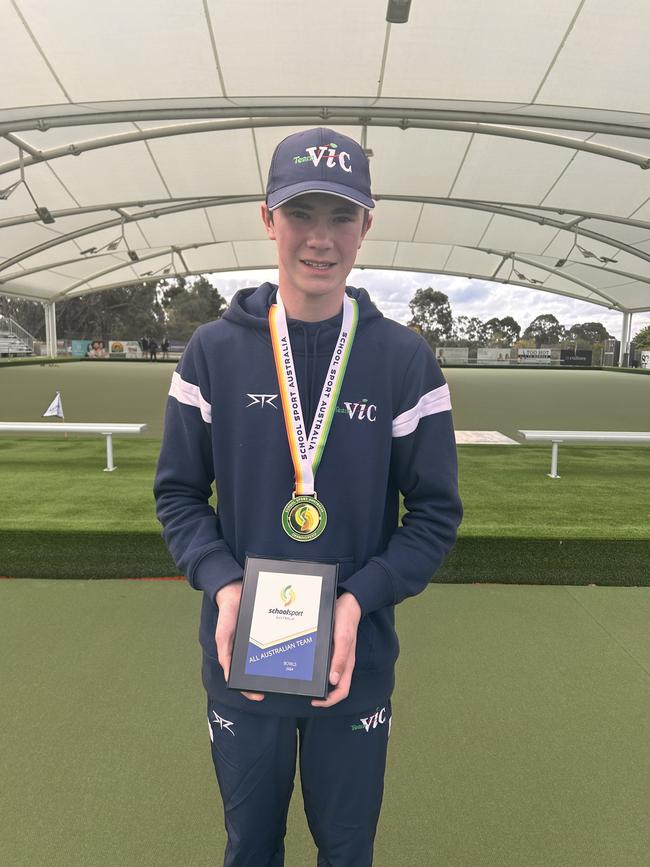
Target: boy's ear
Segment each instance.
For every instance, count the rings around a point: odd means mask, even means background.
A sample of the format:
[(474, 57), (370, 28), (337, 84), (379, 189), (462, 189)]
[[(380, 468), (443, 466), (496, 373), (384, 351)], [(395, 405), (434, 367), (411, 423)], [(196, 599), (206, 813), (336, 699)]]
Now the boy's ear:
[(266, 203), (261, 204), (261, 216), (267, 233), (267, 237), (271, 240), (276, 240), (275, 231), (273, 221), (273, 216)]

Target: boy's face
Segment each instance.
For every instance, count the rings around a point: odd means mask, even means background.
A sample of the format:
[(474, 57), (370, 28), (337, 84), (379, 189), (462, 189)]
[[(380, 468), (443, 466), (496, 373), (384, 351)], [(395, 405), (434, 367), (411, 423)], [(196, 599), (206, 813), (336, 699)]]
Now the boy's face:
[(347, 278), (354, 264), (357, 252), (372, 222), (372, 218), (369, 214), (364, 226), (364, 210), (359, 206), (338, 197), (321, 193), (311, 193), (293, 199), (270, 214), (266, 205), (262, 205), (262, 216), (268, 237), (277, 243), (280, 288), (314, 297), (343, 293)]

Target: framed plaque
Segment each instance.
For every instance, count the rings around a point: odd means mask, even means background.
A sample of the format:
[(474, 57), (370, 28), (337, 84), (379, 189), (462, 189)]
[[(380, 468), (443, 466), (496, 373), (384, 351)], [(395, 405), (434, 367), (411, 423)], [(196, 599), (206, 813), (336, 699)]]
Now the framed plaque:
[(228, 685), (231, 689), (301, 695), (324, 699), (327, 694), (338, 571), (338, 564), (290, 560), (270, 559), (247, 556)]

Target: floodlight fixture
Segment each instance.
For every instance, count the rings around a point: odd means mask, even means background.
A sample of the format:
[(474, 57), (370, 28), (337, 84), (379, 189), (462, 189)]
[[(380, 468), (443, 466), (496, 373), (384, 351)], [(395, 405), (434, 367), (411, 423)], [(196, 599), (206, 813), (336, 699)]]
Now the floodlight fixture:
[(56, 221), (47, 207), (39, 205), (34, 196), (25, 178), (24, 171), (23, 151), (19, 147), (19, 158), (21, 179), (13, 185), (13, 188), (8, 188), (7, 195), (1, 198), (7, 198), (21, 182), (23, 183), (28, 193), (34, 204), (36, 212), (39, 218), (44, 223), (51, 224)]
[(100, 252), (105, 251), (115, 251), (119, 246), (123, 240), (129, 259), (133, 262), (137, 262), (141, 260), (137, 252), (130, 248), (129, 243), (126, 238), (124, 227), (126, 218), (122, 217), (120, 228), (120, 235), (115, 239), (107, 243), (107, 244), (100, 248)]
[(96, 247), (92, 247), (85, 250), (81, 251), (80, 255), (84, 256), (91, 255), (97, 252), (97, 248)]
[(604, 256), (599, 256), (591, 251), (581, 246), (576, 243), (577, 248), (586, 259), (593, 258), (598, 260), (604, 264), (613, 263), (617, 263), (618, 260), (610, 257)]
[(410, 14), (411, 0), (389, 0), (386, 15), (386, 22), (393, 24), (403, 24), (407, 22)]
[(44, 224), (54, 224), (55, 220), (48, 208), (44, 206), (37, 206), (35, 209), (39, 217)]
[(174, 270), (174, 263), (173, 258), (174, 254), (172, 250), (170, 264), (161, 266), (161, 267), (155, 270), (144, 272), (140, 276), (142, 277), (163, 275), (167, 275)]
[(518, 279), (527, 283), (538, 285), (543, 285), (544, 281), (528, 277), (523, 273), (515, 268), (515, 264), (516, 260), (514, 254), (510, 252), (503, 261), (510, 259), (511, 263), (510, 271), (504, 281), (505, 283), (509, 283), (514, 273)]

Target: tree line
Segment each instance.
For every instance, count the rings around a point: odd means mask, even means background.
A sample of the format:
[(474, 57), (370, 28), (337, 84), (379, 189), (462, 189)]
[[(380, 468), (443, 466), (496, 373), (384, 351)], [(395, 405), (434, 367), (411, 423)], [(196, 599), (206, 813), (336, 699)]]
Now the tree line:
[[(160, 341), (165, 338), (184, 343), (200, 324), (219, 318), (226, 309), (226, 301), (208, 279), (202, 276), (190, 281), (180, 277), (147, 282), (136, 286), (117, 288), (57, 302), (57, 335), (59, 339), (139, 340), (144, 336)], [(408, 325), (422, 334), (432, 346), (484, 346), (507, 347), (515, 344), (533, 346), (565, 344), (585, 348), (601, 345), (610, 335), (600, 322), (577, 323), (567, 329), (551, 314), (543, 314), (535, 318), (524, 331), (513, 317), (494, 317), (484, 322), (480, 318), (461, 315), (454, 318), (447, 294), (430, 287), (418, 289), (409, 304), (411, 315)], [(44, 311), (40, 303), (0, 295), (0, 314), (12, 317), (38, 340), (45, 341)], [(650, 325), (637, 333), (631, 342), (639, 348), (650, 347)]]
[[(418, 289), (409, 304), (411, 316), (408, 326), (421, 333), (433, 347), (457, 346), (462, 347), (508, 347), (516, 345), (538, 348), (542, 346), (561, 345), (584, 348), (602, 345), (604, 341), (612, 337), (601, 322), (577, 323), (566, 329), (553, 314), (542, 314), (536, 317), (523, 332), (518, 322), (511, 315), (503, 318), (494, 317), (484, 322), (479, 317), (453, 316), (448, 296), (442, 292), (428, 287)], [(650, 345), (650, 327), (635, 336), (635, 344), (641, 346), (637, 339), (647, 339)]]
[[(226, 301), (205, 277), (201, 276), (191, 282), (181, 277), (149, 282), (135, 286), (112, 289), (56, 302), (57, 337), (62, 340), (85, 339), (98, 339), (106, 342), (111, 339), (138, 340), (145, 336), (160, 341), (165, 338), (185, 343), (200, 324), (220, 317), (226, 309)], [(45, 341), (44, 309), (40, 303), (0, 295), (0, 314), (11, 317), (38, 340)]]

